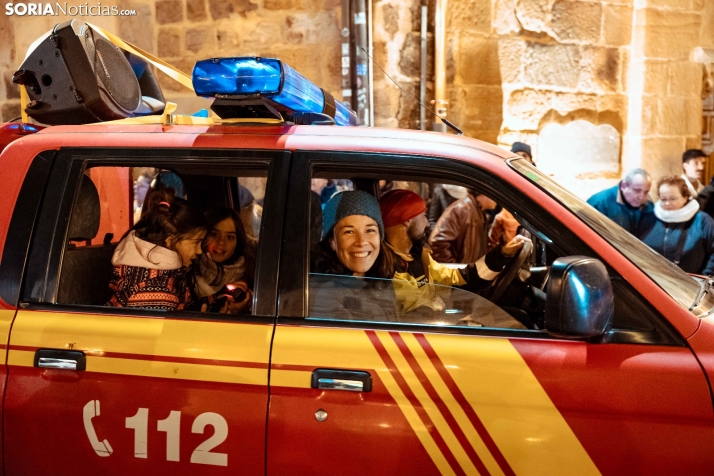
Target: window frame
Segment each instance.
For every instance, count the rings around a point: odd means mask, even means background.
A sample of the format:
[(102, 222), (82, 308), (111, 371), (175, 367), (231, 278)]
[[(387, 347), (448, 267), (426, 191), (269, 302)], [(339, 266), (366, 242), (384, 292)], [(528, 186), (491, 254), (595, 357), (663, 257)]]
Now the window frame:
[(48, 150), (40, 153), (33, 158), (26, 173), (12, 213), (0, 264), (0, 298), (9, 305), (14, 306), (18, 305), (21, 295), (23, 279), (29, 254), (31, 240), (38, 225), (37, 220), (41, 203), (46, 190), (46, 186), (53, 166), (57, 150)]
[[(424, 332), (563, 340), (544, 331), (471, 327), (447, 327), (415, 324), (370, 322), (317, 318), (308, 319), (309, 279), (309, 221), (305, 212), (310, 209), (310, 181), (313, 175), (334, 171), (341, 174), (364, 171), (369, 175), (395, 176), (400, 180), (439, 182), (440, 180), (473, 185), (505, 208), (519, 210), (518, 215), (552, 240), (552, 247), (561, 255), (585, 255), (599, 258), (606, 266), (611, 276), (620, 280), (625, 286), (629, 286), (624, 278), (620, 276), (589, 246), (556, 220), (539, 204), (531, 200), (527, 209), (514, 197), (522, 197), (523, 193), (504, 179), (474, 165), (443, 157), (364, 152), (296, 150), (292, 164), (286, 209), (286, 228), (291, 230), (291, 240), (283, 242), (279, 290), (278, 324), (359, 328)], [(597, 341), (682, 346), (684, 342), (668, 322), (635, 291), (654, 328), (652, 332), (639, 332), (614, 329)]]
[[(277, 276), (286, 192), (283, 184), (287, 181), (291, 157), (290, 151), (250, 149), (181, 149), (91, 148), (60, 148), (38, 213), (36, 231), (32, 239), (20, 298), (23, 308), (51, 309), (82, 313), (132, 315), (151, 315), (157, 317), (177, 317), (201, 320), (257, 320), (264, 322), (265, 318), (274, 319), (276, 314), (277, 292)], [(254, 315), (223, 315), (185, 311), (169, 312), (146, 309), (129, 309), (89, 305), (72, 305), (57, 303), (57, 296), (70, 219), (82, 175), (87, 168), (104, 166), (131, 167), (151, 166), (168, 168), (192, 165), (224, 167), (229, 171), (262, 170), (267, 172), (266, 188), (256, 270)]]

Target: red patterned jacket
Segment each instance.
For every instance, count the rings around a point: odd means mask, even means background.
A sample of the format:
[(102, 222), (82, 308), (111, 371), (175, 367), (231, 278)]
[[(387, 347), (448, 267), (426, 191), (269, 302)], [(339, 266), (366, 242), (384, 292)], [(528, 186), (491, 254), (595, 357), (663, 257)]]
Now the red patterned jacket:
[(113, 294), (107, 305), (111, 306), (169, 310), (190, 309), (194, 306), (189, 276), (190, 267), (184, 267), (178, 254), (166, 248), (158, 246), (138, 238), (132, 232), (119, 243), (112, 258), (114, 269), (110, 286)]

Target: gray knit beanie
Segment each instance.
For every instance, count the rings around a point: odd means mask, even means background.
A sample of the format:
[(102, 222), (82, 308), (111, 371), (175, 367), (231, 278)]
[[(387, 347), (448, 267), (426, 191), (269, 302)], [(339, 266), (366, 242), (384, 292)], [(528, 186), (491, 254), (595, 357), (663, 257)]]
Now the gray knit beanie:
[(531, 146), (522, 142), (514, 142), (512, 145), (511, 152), (515, 153), (520, 152), (524, 152), (528, 154), (528, 155), (531, 159), (533, 158)]
[(346, 217), (354, 215), (360, 215), (369, 217), (375, 220), (378, 225), (380, 233), (380, 237), (384, 239), (384, 228), (379, 203), (375, 197), (363, 191), (346, 191), (335, 194), (326, 204), (323, 211), (323, 238), (328, 235), (336, 224), (341, 220)]

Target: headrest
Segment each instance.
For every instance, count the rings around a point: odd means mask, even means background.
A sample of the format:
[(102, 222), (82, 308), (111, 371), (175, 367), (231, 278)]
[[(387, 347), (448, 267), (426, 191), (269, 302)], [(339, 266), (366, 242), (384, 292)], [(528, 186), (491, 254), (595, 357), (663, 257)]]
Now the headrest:
[(99, 230), (100, 220), (100, 204), (99, 195), (95, 185), (87, 175), (83, 175), (81, 181), (80, 186), (72, 213), (68, 234), (69, 240), (80, 241), (91, 240), (96, 236)]

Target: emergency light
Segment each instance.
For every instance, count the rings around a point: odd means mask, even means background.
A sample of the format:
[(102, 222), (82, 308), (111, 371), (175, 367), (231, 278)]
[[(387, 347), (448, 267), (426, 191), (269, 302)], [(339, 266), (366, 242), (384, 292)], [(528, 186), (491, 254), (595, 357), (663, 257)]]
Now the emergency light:
[[(215, 98), (211, 109), (222, 118), (276, 117), (281, 119), (283, 114), (294, 120), (323, 113), (333, 119), (335, 124), (342, 126), (357, 125), (356, 113), (335, 99), (331, 95), (305, 78), (292, 68), (278, 59), (255, 57), (234, 57), (232, 58), (216, 58), (199, 61), (194, 67), (192, 77), (193, 85), (197, 95)], [(323, 120), (328, 118), (321, 116)]]

